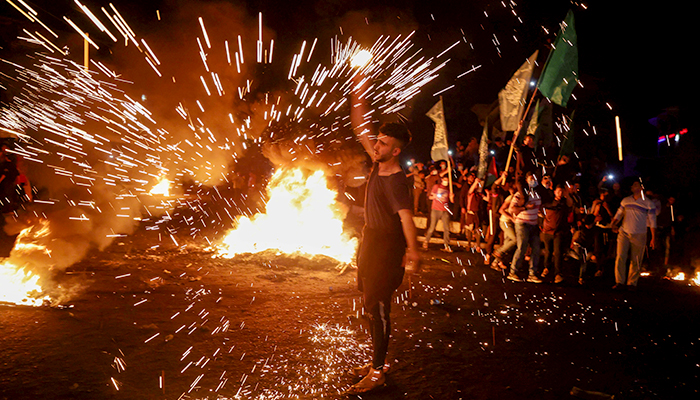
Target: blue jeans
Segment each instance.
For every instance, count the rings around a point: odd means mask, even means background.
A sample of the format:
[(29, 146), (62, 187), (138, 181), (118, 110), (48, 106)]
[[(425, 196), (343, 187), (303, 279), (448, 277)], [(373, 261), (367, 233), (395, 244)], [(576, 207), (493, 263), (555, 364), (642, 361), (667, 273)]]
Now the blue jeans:
[(442, 219), (443, 227), (443, 237), (445, 245), (449, 247), (450, 237), (450, 216), (447, 211), (443, 211), (431, 209), (431, 220), (430, 226), (425, 236), (425, 243), (429, 243), (430, 239), (432, 236), (436, 228), (438, 220)]
[(503, 259), (507, 253), (511, 251), (517, 244), (515, 231), (513, 222), (509, 222), (499, 221), (500, 227), (504, 233), (504, 243), (495, 253), (498, 259)]
[(539, 226), (525, 223), (519, 223), (515, 222), (515, 227), (517, 247), (511, 264), (510, 273), (516, 275), (520, 272), (528, 245), (531, 249), (529, 272), (529, 275), (537, 275), (537, 267), (539, 262), (540, 252), (540, 234)]

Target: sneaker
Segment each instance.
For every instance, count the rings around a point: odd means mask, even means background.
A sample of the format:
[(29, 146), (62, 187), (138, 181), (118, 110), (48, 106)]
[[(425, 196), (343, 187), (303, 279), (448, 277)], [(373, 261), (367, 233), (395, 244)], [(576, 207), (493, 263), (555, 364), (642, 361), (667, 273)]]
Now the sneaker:
[(523, 280), (515, 274), (514, 273), (510, 273), (507, 277), (507, 279), (508, 279), (515, 282), (522, 282)]
[(580, 285), (584, 285), (585, 283), (584, 279), (583, 278), (579, 278), (578, 280), (578, 284)]
[(545, 268), (542, 273), (541, 275), (542, 277), (546, 277), (549, 273), (549, 270), (546, 268)]
[(451, 246), (446, 245), (445, 246), (442, 250), (442, 251), (450, 253), (454, 252), (453, 251), (450, 247)]
[(352, 386), (347, 390), (346, 394), (351, 395), (356, 395), (366, 393), (370, 391), (374, 390), (384, 385), (386, 379), (385, 374), (383, 370), (376, 370), (371, 367), (369, 373), (359, 382)]
[(527, 279), (527, 282), (532, 283), (542, 283), (542, 280), (537, 277), (538, 276), (533, 275), (529, 275)]
[(554, 279), (554, 283), (557, 284), (558, 284), (564, 281), (564, 278), (560, 275), (556, 275)]
[(490, 264), (490, 268), (496, 271), (500, 272), (502, 271), (499, 265), (498, 260), (494, 260), (493, 263)]

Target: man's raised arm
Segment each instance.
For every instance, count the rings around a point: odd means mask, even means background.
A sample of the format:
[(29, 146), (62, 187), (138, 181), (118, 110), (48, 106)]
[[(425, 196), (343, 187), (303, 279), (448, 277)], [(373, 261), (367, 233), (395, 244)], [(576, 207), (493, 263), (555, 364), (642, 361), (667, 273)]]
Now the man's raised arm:
[(352, 129), (365, 150), (372, 157), (374, 144), (373, 140), (377, 136), (371, 121), (371, 112), (364, 97), (367, 91), (368, 79), (358, 72), (353, 79), (353, 88), (351, 91), (351, 110), (350, 114)]

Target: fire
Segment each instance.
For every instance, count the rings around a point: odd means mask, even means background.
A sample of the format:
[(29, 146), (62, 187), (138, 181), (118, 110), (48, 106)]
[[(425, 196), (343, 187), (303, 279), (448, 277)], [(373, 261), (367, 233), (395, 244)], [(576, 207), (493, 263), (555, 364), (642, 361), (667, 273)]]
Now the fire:
[(691, 282), (695, 285), (698, 286), (700, 286), (700, 271), (696, 271), (694, 276), (691, 278)]
[(10, 303), (20, 305), (39, 306), (43, 305), (45, 300), (51, 301), (47, 296), (42, 295), (42, 289), (38, 282), (39, 276), (16, 266), (8, 262), (3, 262), (0, 266), (0, 303)]
[(328, 187), (323, 171), (317, 171), (311, 174), (305, 173), (300, 169), (280, 169), (273, 176), (267, 189), (269, 199), (266, 205), (266, 213), (258, 213), (251, 217), (242, 217), (237, 220), (237, 226), (226, 234), (218, 249), (219, 255), (225, 258), (231, 258), (240, 253), (255, 253), (270, 249), (274, 249), (287, 254), (324, 255), (344, 263), (352, 262), (357, 246), (357, 240), (344, 233), (342, 227), (344, 215), (336, 201), (336, 192)]
[(685, 274), (684, 272), (680, 272), (673, 276), (672, 275), (672, 279), (678, 281), (682, 281), (686, 279)]
[[(41, 277), (26, 269), (26, 266), (19, 266), (14, 263), (11, 257), (0, 263), (0, 303), (9, 303), (19, 305), (40, 306), (47, 302), (51, 302), (50, 297), (44, 294), (42, 288), (38, 282)], [(48, 234), (48, 225), (44, 223), (42, 227), (32, 234), (33, 227), (25, 229), (19, 234), (11, 255), (29, 251), (47, 251), (42, 246), (31, 242), (27, 242), (26, 238), (30, 236), (43, 235)]]
[(695, 270), (694, 274), (690, 274), (686, 275), (683, 271), (679, 271), (677, 268), (673, 270), (668, 272), (667, 275), (667, 279), (678, 281), (687, 281), (688, 285), (700, 286), (700, 270)]
[(155, 195), (170, 196), (170, 187), (171, 183), (167, 178), (163, 177), (161, 177), (158, 182), (149, 192), (150, 195)]

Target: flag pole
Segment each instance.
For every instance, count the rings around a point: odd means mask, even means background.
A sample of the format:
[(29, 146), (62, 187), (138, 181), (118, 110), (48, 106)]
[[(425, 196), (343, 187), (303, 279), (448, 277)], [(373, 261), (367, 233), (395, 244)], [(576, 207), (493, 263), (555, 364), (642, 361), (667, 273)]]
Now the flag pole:
[(514, 150), (515, 144), (522, 128), (526, 117), (529, 111), (531, 105), (538, 90), (539, 82), (538, 79), (538, 83), (535, 88), (521, 120), (518, 127), (518, 130), (515, 131), (512, 139), (506, 164), (505, 169), (506, 174), (509, 169), (510, 164)]
[[(447, 159), (448, 182), (449, 194), (452, 199), (454, 195), (452, 187), (452, 169), (450, 161), (451, 157), (449, 153), (449, 144), (448, 146)], [(444, 114), (444, 104), (442, 95), (439, 96), (440, 100), (440, 101), (443, 105), (443, 116)], [(447, 143), (447, 135), (446, 122), (445, 123), (445, 140)], [(445, 120), (446, 121), (446, 117)]]

